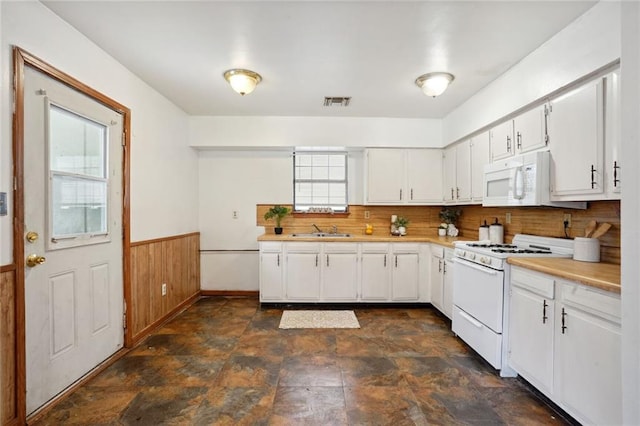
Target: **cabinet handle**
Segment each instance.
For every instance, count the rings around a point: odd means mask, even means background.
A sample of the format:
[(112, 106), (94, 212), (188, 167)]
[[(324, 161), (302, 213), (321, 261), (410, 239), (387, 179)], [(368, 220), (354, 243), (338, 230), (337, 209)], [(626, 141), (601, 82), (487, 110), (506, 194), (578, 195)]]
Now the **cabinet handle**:
[(280, 254), (277, 254), (277, 266), (280, 266)]
[(456, 199), (457, 199), (461, 198), (459, 196), (459, 187), (456, 187)]
[(385, 253), (384, 258), (384, 266), (386, 269), (387, 265), (387, 256)]
[(507, 147), (507, 152), (511, 152), (511, 140), (510, 136), (508, 136), (506, 137)]
[(410, 191), (410, 198), (412, 201), (414, 197), (413, 192), (413, 188), (411, 188)]
[(403, 199), (402, 194), (402, 193), (403, 192), (401, 188), (399, 192), (400, 198), (401, 201)]
[(546, 301), (547, 300), (543, 300), (543, 306), (542, 323), (545, 324), (546, 324), (546, 321), (548, 318), (546, 314), (546, 309), (548, 305)]
[(439, 273), (442, 272), (442, 262), (439, 258), (439, 266), (438, 271)]
[(565, 308), (562, 308), (561, 315), (561, 330), (562, 334), (565, 334), (565, 331), (567, 328), (565, 324), (565, 319), (566, 315)]
[(454, 190), (455, 189), (451, 188), (451, 198), (453, 201), (454, 197)]
[(614, 161), (614, 167), (613, 165), (614, 175), (614, 179), (613, 184), (614, 182), (614, 187), (617, 187), (620, 182), (620, 181), (618, 178), (618, 170), (620, 167), (617, 163), (617, 161)]
[(329, 267), (329, 256), (327, 253), (326, 258), (326, 266)]
[(521, 149), (522, 147), (522, 135), (518, 130), (517, 134), (517, 138), (516, 145), (517, 149)]
[(397, 269), (398, 265), (398, 257), (396, 254), (395, 259), (395, 266)]
[(315, 259), (315, 266), (318, 267), (318, 254), (316, 254)]
[(596, 170), (594, 166), (595, 165), (591, 165), (591, 188), (594, 189), (596, 184), (595, 178), (595, 174)]

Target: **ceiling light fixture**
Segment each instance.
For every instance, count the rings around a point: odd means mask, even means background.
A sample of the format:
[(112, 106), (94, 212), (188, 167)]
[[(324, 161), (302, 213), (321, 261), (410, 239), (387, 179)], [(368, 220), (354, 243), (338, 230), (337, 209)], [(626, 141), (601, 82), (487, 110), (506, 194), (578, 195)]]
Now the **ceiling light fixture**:
[(444, 72), (434, 72), (432, 73), (428, 73), (420, 76), (415, 80), (415, 84), (420, 87), (425, 95), (435, 97), (441, 95), (446, 90), (450, 83), (454, 80), (454, 76), (452, 74)]
[(244, 69), (231, 69), (224, 72), (224, 77), (229, 83), (233, 89), (233, 90), (243, 96), (252, 92), (258, 84), (262, 81), (262, 77), (258, 73)]

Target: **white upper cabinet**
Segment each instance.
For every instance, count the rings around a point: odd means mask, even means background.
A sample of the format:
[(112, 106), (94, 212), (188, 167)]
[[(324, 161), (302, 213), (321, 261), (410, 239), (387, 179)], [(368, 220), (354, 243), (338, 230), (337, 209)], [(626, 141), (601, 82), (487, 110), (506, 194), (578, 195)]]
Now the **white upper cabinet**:
[(365, 200), (366, 204), (390, 204), (394, 205), (405, 204), (435, 204), (442, 203), (442, 172), (441, 151), (437, 149), (367, 149), (366, 154), (366, 191)]
[(542, 105), (526, 112), (514, 118), (498, 125), (490, 130), (491, 159), (493, 161), (510, 157), (516, 154), (520, 154), (542, 148), (547, 145), (547, 136), (546, 105)]
[(622, 172), (620, 150), (621, 152), (621, 143), (620, 132), (621, 128), (620, 117), (620, 72), (618, 70), (605, 77), (605, 182), (608, 198), (619, 199), (620, 197), (622, 181)]
[(454, 204), (461, 203), (468, 203), (471, 199), (471, 140), (466, 140), (457, 144), (451, 146), (445, 149), (443, 162), (444, 166), (444, 184), (443, 193), (445, 202)]
[(482, 203), (483, 192), (484, 166), (490, 162), (490, 142), (489, 133), (488, 131), (472, 138), (470, 143), (471, 153), (471, 202)]
[(603, 123), (603, 80), (599, 79), (594, 82), (585, 85), (550, 102), (549, 131), (551, 158), (551, 200), (563, 201), (591, 199), (601, 198), (604, 191), (603, 183), (604, 146)]

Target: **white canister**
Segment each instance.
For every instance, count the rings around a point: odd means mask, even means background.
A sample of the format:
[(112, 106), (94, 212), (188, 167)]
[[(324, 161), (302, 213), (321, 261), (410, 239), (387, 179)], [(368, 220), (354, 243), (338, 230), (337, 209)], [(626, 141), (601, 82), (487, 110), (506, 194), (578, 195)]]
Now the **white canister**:
[(489, 239), (492, 244), (503, 244), (504, 240), (504, 230), (503, 225), (499, 223), (497, 217), (494, 223), (490, 225), (489, 230)]
[(575, 260), (589, 262), (600, 262), (600, 243), (599, 239), (595, 238), (575, 237), (574, 242), (574, 252), (573, 259)]
[(486, 241), (490, 240), (490, 228), (488, 224), (487, 224), (485, 219), (483, 226), (482, 224), (479, 228), (479, 240), (482, 241)]

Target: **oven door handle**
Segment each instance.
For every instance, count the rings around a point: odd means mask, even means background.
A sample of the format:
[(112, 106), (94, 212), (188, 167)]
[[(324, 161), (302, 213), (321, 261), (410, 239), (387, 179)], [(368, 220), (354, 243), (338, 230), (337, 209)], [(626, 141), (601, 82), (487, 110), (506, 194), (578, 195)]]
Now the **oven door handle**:
[(475, 327), (479, 329), (483, 328), (483, 324), (473, 318), (465, 312), (461, 310), (460, 309), (459, 315), (474, 326)]
[(467, 261), (463, 260), (459, 258), (454, 258), (454, 262), (472, 269), (491, 275), (497, 275), (498, 271), (495, 270), (488, 267), (479, 266)]

